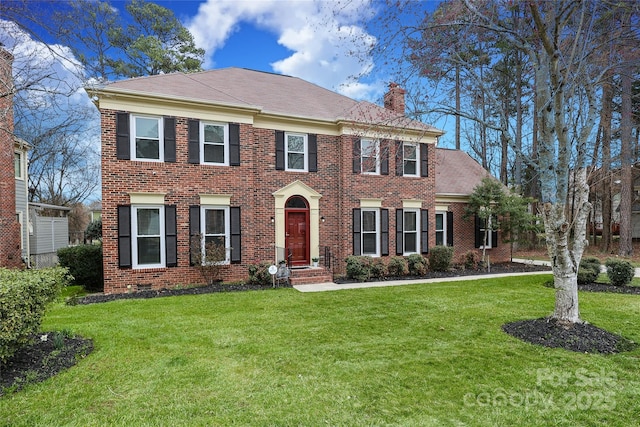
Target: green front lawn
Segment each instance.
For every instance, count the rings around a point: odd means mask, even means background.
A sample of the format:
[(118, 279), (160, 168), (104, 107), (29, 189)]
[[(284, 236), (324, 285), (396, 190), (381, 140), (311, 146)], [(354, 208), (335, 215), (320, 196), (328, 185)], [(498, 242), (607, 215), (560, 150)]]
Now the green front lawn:
[[(32, 385), (20, 392), (0, 398), (0, 425), (23, 426), (176, 426), (183, 425), (208, 426), (382, 426), (546, 426), (635, 425), (640, 417), (640, 350), (611, 356), (581, 354), (529, 345), (501, 332), (502, 323), (546, 316), (553, 310), (553, 290), (542, 286), (548, 275), (305, 294), (290, 289), (121, 301), (87, 306), (54, 306), (44, 320), (43, 330), (68, 330), (94, 340), (95, 352), (72, 368), (43, 383)], [(586, 293), (580, 293), (583, 319), (640, 343), (640, 296)]]

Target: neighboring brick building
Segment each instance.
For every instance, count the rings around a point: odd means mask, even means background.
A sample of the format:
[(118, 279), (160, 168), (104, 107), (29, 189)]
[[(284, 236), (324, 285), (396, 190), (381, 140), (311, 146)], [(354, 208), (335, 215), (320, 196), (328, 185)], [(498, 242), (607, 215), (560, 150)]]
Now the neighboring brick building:
[(13, 118), (13, 85), (12, 70), (13, 56), (8, 52), (0, 47), (0, 267), (14, 268), (22, 266), (21, 231), (19, 220), (19, 214), (16, 209), (16, 193), (15, 168), (16, 156), (14, 150), (15, 138), (13, 132), (14, 127)]
[[(474, 226), (461, 221), (458, 205), (463, 200), (443, 185), (440, 198), (436, 176), (436, 142), (442, 131), (404, 117), (404, 90), (393, 84), (384, 100), (387, 108), (353, 100), (297, 78), (236, 68), (230, 68), (191, 74), (179, 73), (126, 80), (89, 90), (96, 97), (102, 120), (102, 209), (105, 292), (112, 293), (149, 287), (154, 288), (202, 282), (197, 270), (191, 266), (190, 240), (203, 234), (207, 241), (224, 242), (228, 250), (223, 280), (245, 279), (250, 264), (287, 258), (292, 266), (308, 266), (313, 258), (320, 257), (322, 266), (330, 262), (333, 273), (344, 273), (344, 259), (350, 254), (380, 256), (426, 253), (436, 242), (436, 221), (442, 220), (440, 213), (450, 211), (444, 242), (451, 241), (462, 248), (473, 247)], [(467, 170), (447, 170), (450, 181), (457, 181)], [(327, 280), (326, 274), (311, 280)]]

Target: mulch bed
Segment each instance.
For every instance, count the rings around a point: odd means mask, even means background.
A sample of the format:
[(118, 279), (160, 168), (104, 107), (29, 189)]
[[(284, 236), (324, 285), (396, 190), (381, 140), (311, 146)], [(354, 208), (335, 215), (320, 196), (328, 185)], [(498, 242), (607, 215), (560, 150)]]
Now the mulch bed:
[(76, 364), (78, 360), (87, 356), (93, 351), (93, 344), (92, 340), (79, 337), (68, 337), (54, 338), (57, 333), (52, 332), (38, 334), (32, 337), (30, 344), (17, 351), (4, 365), (0, 365), (0, 396), (6, 393), (20, 391), (25, 385), (43, 381)]

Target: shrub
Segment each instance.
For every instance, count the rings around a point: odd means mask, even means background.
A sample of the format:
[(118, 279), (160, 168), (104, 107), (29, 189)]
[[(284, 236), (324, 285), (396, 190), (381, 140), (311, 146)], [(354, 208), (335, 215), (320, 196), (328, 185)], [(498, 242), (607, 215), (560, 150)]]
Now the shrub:
[(60, 292), (63, 286), (67, 285), (69, 280), (67, 268), (56, 267), (48, 269), (19, 271), (15, 270), (0, 269), (0, 319), (2, 319), (2, 327), (0, 327), (0, 364), (4, 363), (19, 349), (28, 343), (33, 334), (38, 331), (47, 303), (51, 302)]
[(268, 270), (271, 264), (267, 262), (262, 262), (256, 265), (252, 264), (248, 266), (249, 278), (249, 283), (262, 286), (271, 286), (273, 283), (273, 278)]
[(371, 277), (372, 258), (367, 256), (348, 256), (346, 259), (346, 269), (347, 277), (351, 279), (356, 280), (363, 282), (367, 280)]
[(90, 222), (87, 227), (85, 231), (85, 239), (90, 241), (97, 240), (102, 240), (102, 219)]
[(388, 275), (388, 268), (385, 262), (382, 258), (375, 258), (371, 264), (370, 274), (372, 278), (381, 279), (385, 279)]
[(390, 276), (395, 276), (395, 277), (407, 275), (409, 271), (407, 261), (404, 257), (394, 256), (390, 258), (388, 265), (388, 271)]
[(57, 253), (60, 265), (68, 269), (69, 273), (73, 278), (71, 284), (82, 286), (88, 290), (101, 292), (103, 289), (103, 270), (102, 245), (81, 245), (72, 247), (62, 248), (57, 251)]
[(407, 262), (409, 274), (415, 276), (422, 276), (426, 274), (427, 270), (427, 264), (426, 260), (422, 255), (418, 254), (412, 254), (407, 257)]
[(453, 255), (453, 247), (447, 246), (436, 246), (430, 249), (429, 260), (429, 264), (430, 268), (434, 271), (446, 271), (450, 268)]
[(611, 284), (617, 286), (621, 286), (628, 285), (632, 280), (635, 274), (635, 269), (631, 263), (627, 261), (615, 259), (612, 258), (607, 260), (605, 264), (607, 268), (607, 275)]
[(600, 274), (601, 266), (600, 259), (593, 257), (586, 257), (581, 260), (579, 267), (577, 278), (578, 284), (588, 284), (594, 282)]
[(577, 284), (582, 285), (593, 283), (597, 279), (598, 275), (594, 270), (590, 268), (580, 267), (577, 274)]
[(477, 269), (480, 262), (480, 254), (475, 250), (469, 250), (463, 254), (460, 258), (459, 263), (461, 265), (466, 269), (471, 270)]

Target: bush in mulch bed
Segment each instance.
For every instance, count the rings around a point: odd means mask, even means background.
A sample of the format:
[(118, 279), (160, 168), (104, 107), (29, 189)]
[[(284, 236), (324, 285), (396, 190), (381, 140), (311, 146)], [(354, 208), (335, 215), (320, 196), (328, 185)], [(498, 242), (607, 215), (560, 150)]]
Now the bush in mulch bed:
[(550, 318), (541, 318), (539, 319), (516, 321), (502, 326), (503, 331), (526, 342), (552, 348), (560, 348), (576, 352), (610, 354), (634, 350), (638, 345), (634, 342), (587, 323), (569, 323)]

